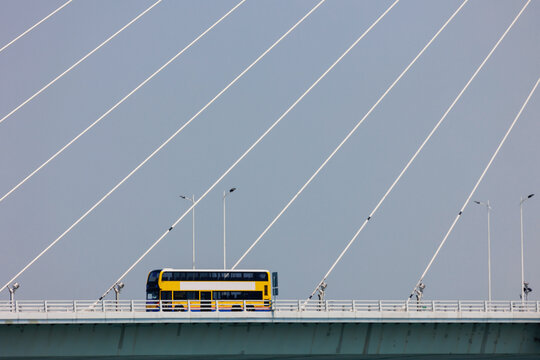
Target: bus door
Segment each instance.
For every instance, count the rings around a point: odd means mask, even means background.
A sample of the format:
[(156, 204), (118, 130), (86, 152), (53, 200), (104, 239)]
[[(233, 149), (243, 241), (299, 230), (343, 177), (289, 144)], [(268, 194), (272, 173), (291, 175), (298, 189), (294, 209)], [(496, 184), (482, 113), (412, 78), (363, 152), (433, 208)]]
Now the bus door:
[(200, 293), (200, 297), (201, 311), (211, 311), (212, 306), (211, 305), (212, 295), (211, 291), (201, 291)]

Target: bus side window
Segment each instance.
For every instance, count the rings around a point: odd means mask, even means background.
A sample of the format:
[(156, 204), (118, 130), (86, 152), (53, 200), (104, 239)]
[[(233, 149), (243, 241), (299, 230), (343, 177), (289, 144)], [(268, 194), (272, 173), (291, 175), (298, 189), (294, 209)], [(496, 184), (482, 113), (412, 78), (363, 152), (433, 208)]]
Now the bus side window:
[(268, 280), (268, 276), (267, 273), (263, 272), (257, 272), (259, 273), (255, 273), (256, 279), (256, 280), (261, 281), (266, 281)]
[(198, 300), (199, 298), (199, 292), (197, 291), (174, 291), (174, 300)]
[(161, 291), (161, 300), (172, 300), (172, 291)]
[(187, 295), (185, 291), (175, 291), (173, 292), (174, 300), (187, 300)]
[(173, 279), (173, 273), (171, 272), (164, 272), (162, 275), (162, 281), (172, 281)]
[(251, 281), (254, 280), (254, 273), (252, 272), (244, 272), (243, 275), (243, 280)]
[(233, 280), (242, 280), (242, 273), (238, 273), (234, 272), (232, 273), (230, 273), (230, 278)]

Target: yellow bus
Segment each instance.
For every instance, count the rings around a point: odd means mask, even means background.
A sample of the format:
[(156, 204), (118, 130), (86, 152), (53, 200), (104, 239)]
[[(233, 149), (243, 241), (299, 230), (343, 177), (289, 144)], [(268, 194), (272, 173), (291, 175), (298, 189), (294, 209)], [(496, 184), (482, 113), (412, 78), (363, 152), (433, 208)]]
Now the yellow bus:
[[(272, 287), (270, 273), (266, 270), (190, 270), (165, 268), (151, 271), (148, 276), (146, 288), (147, 310), (152, 311), (162, 310), (167, 311), (240, 311), (244, 310), (253, 311), (268, 311), (271, 307)], [(275, 282), (277, 282), (277, 275), (274, 274)]]

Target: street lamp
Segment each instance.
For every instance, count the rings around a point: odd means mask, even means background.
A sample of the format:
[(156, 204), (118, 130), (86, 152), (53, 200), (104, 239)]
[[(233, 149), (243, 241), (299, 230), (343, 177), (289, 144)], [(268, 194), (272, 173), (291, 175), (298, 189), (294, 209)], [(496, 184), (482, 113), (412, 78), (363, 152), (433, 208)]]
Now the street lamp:
[(226, 191), (223, 192), (223, 259), (224, 269), (226, 269), (226, 198), (228, 194), (233, 192), (237, 189), (234, 187), (228, 190), (228, 192)]
[(524, 291), (525, 301), (528, 301), (528, 294), (533, 291), (532, 290), (529, 286), (529, 284), (528, 282), (524, 282), (523, 291)]
[(521, 234), (521, 287), (521, 297), (522, 303), (524, 300), (525, 293), (524, 289), (525, 287), (524, 274), (524, 251), (523, 230), (523, 203), (534, 196), (534, 194), (530, 194), (526, 197), (521, 197), (520, 206), (520, 212)]
[(16, 291), (20, 286), (20, 284), (16, 282), (15, 283), (11, 285), (13, 286), (8, 286), (8, 290), (10, 294), (10, 303), (13, 304), (14, 299), (14, 295)]
[(486, 203), (478, 201), (474, 201), (474, 203), (481, 205), (486, 206), (487, 210), (487, 226), (488, 246), (488, 299), (491, 303), (492, 298), (491, 277), (491, 251), (490, 230), (490, 212), (492, 208), (491, 207), (488, 200)]
[(118, 303), (119, 298), (119, 294), (120, 294), (122, 288), (125, 286), (124, 283), (120, 282), (116, 284), (115, 284), (113, 288), (113, 289), (115, 292), (115, 298)]
[[(192, 212), (192, 268), (195, 269), (195, 208), (193, 205)], [(180, 198), (190, 201), (195, 205), (195, 195), (194, 195), (190, 198), (180, 194)]]

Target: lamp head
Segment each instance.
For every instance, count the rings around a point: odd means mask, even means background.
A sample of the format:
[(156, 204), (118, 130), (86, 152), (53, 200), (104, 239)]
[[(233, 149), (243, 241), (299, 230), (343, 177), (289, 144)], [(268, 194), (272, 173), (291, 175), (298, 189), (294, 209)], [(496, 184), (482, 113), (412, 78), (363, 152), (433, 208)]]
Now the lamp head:
[(237, 188), (234, 187), (229, 190), (230, 193), (234, 192)]
[(527, 196), (527, 198), (531, 198), (535, 195), (533, 194), (531, 194)]
[(12, 285), (12, 289), (15, 290), (19, 288), (20, 286), (20, 284), (16, 282)]

